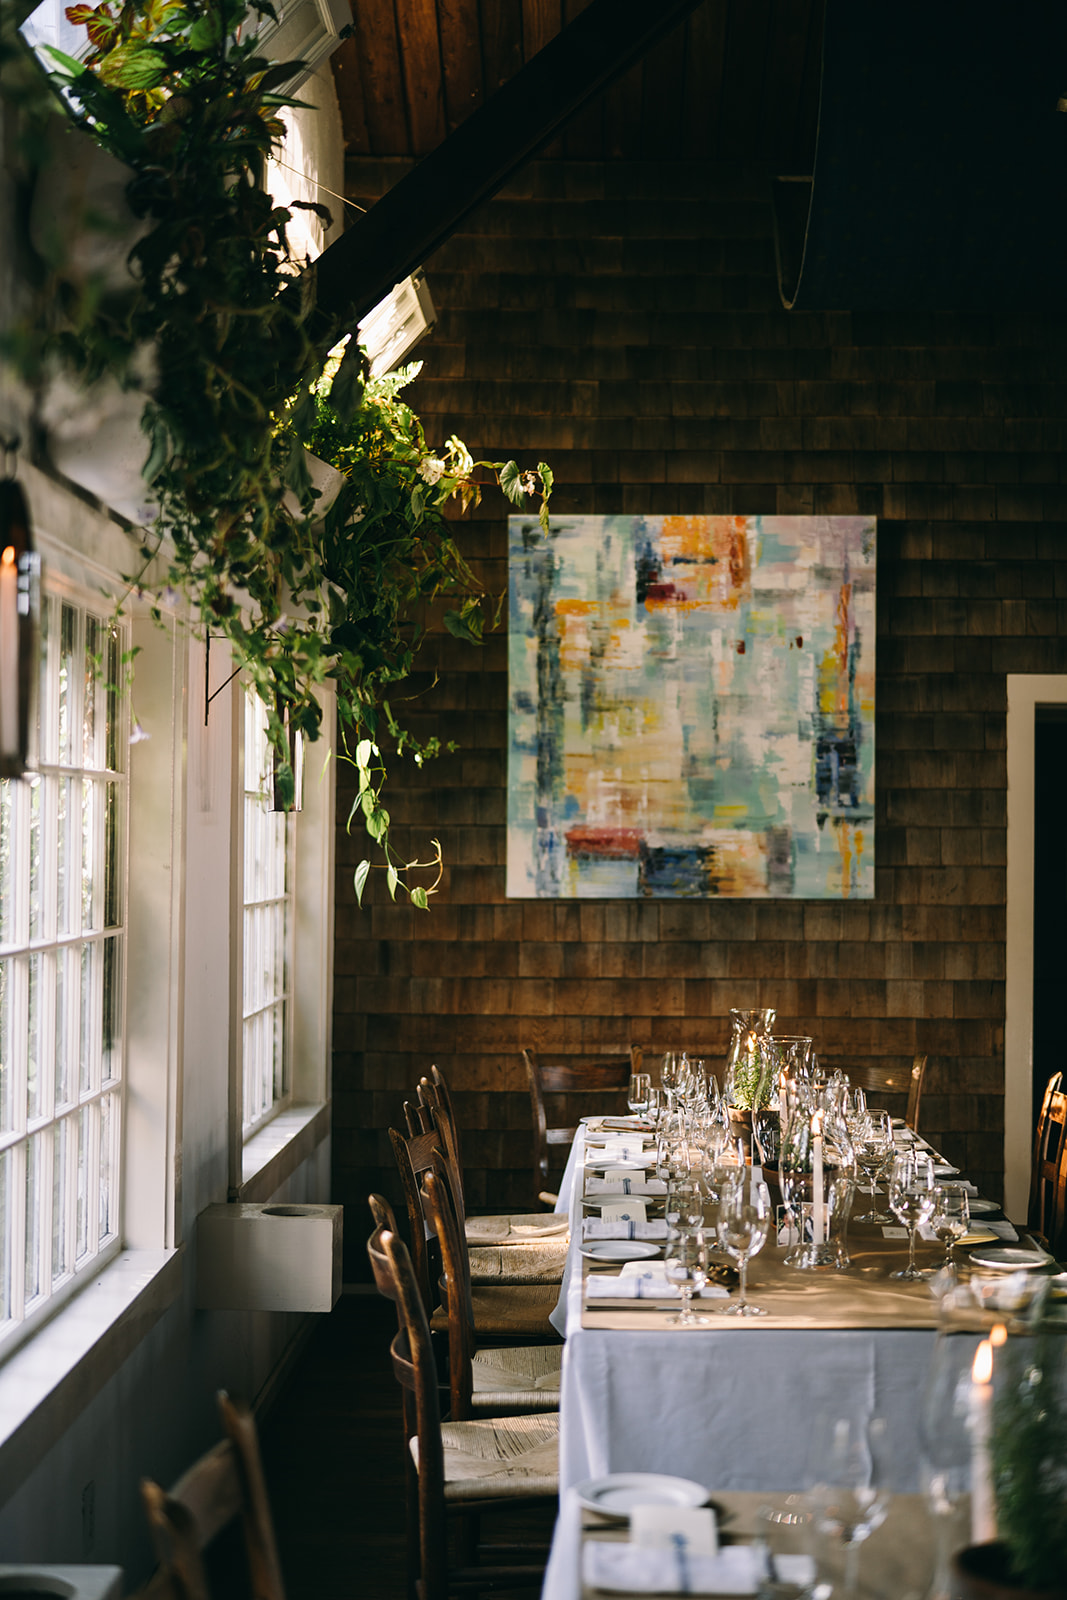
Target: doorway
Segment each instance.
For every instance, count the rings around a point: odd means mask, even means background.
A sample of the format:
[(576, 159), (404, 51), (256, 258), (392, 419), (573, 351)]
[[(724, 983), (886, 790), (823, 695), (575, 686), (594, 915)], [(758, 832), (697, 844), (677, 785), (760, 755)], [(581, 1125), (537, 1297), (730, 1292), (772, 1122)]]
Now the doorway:
[(1005, 1158), (1005, 1207), (1010, 1217), (1026, 1218), (1036, 1095), (1058, 1065), (1057, 1002), (1063, 988), (1067, 959), (1067, 848), (1063, 798), (1067, 776), (1067, 675), (1007, 675), (1007, 827), (1004, 1152)]

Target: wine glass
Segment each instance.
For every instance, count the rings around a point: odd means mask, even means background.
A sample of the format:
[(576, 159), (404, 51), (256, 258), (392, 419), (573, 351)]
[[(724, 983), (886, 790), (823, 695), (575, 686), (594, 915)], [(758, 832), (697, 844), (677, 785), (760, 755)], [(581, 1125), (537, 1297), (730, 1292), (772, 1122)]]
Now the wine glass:
[(892, 1124), (889, 1112), (868, 1110), (864, 1119), (861, 1133), (855, 1144), (856, 1159), (869, 1183), (872, 1200), (871, 1210), (853, 1219), (859, 1223), (882, 1225), (891, 1221), (889, 1213), (880, 1211), (877, 1202), (877, 1178), (893, 1148)]
[(747, 1267), (749, 1259), (760, 1251), (766, 1241), (772, 1216), (772, 1208), (767, 1184), (753, 1175), (750, 1168), (738, 1168), (736, 1174), (725, 1181), (721, 1187), (717, 1227), (718, 1241), (729, 1255), (738, 1262), (740, 1275), (739, 1297), (736, 1302), (713, 1308), (718, 1315), (761, 1316), (767, 1314), (763, 1308), (752, 1305), (746, 1301)]
[(886, 1424), (882, 1418), (856, 1414), (839, 1415), (831, 1413), (823, 1417), (816, 1431), (809, 1461), (812, 1484), (810, 1495), (815, 1531), (845, 1549), (844, 1583), (840, 1590), (842, 1600), (853, 1600), (857, 1596), (860, 1545), (883, 1523), (888, 1511), (888, 1489), (885, 1482)]
[(665, 1096), (668, 1111), (672, 1111), (674, 1106), (674, 1098), (679, 1076), (679, 1061), (677, 1055), (673, 1052), (666, 1052), (663, 1057), (660, 1074), (660, 1088)]
[(649, 1106), (649, 1098), (651, 1086), (651, 1076), (641, 1071), (630, 1076), (627, 1103), (632, 1114), (641, 1115), (647, 1113)]
[(961, 1183), (941, 1183), (937, 1188), (931, 1224), (938, 1239), (945, 1244), (946, 1252), (941, 1268), (955, 1276), (956, 1266), (953, 1253), (955, 1244), (968, 1232), (970, 1224), (969, 1200), (966, 1186)]
[(691, 1297), (694, 1291), (702, 1289), (707, 1281), (708, 1271), (707, 1248), (704, 1230), (699, 1224), (675, 1227), (669, 1233), (664, 1256), (664, 1268), (667, 1281), (678, 1285), (683, 1300), (679, 1314), (668, 1317), (666, 1321), (683, 1326), (692, 1326), (709, 1323), (709, 1318), (693, 1314), (691, 1307)]
[(944, 1329), (938, 1334), (925, 1385), (919, 1419), (920, 1464), (935, 1536), (935, 1572), (926, 1600), (949, 1600), (954, 1588), (949, 1567), (950, 1551), (968, 1542), (970, 1529), (967, 1517), (972, 1466), (973, 1440), (971, 1430), (973, 1415), (971, 1370), (977, 1334), (962, 1327), (959, 1331)]
[(702, 1227), (704, 1220), (704, 1193), (697, 1177), (688, 1176), (669, 1183), (665, 1211), (668, 1228)]
[(915, 1266), (915, 1246), (918, 1228), (931, 1219), (937, 1199), (932, 1159), (925, 1153), (909, 1150), (894, 1157), (889, 1168), (889, 1202), (891, 1211), (909, 1231), (909, 1257), (907, 1266), (890, 1274), (891, 1278), (908, 1281), (926, 1280), (927, 1272)]

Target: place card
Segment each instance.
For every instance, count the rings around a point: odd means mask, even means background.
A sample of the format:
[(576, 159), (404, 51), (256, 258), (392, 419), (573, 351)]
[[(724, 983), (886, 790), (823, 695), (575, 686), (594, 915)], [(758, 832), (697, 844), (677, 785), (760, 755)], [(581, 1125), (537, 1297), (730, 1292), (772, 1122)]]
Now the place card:
[(630, 1511), (630, 1543), (643, 1548), (671, 1548), (679, 1538), (684, 1539), (688, 1554), (714, 1556), (719, 1548), (715, 1512), (709, 1507), (688, 1507), (659, 1504), (636, 1504)]
[(647, 1221), (647, 1202), (639, 1197), (630, 1199), (607, 1202), (600, 1207), (601, 1219), (605, 1221)]
[(887, 1239), (894, 1239), (907, 1240), (909, 1236), (907, 1228), (891, 1225), (887, 1225), (882, 1227), (883, 1236)]
[(623, 1166), (616, 1167), (610, 1166), (605, 1168), (603, 1175), (604, 1179), (625, 1179), (631, 1181), (644, 1182), (646, 1175), (646, 1169)]

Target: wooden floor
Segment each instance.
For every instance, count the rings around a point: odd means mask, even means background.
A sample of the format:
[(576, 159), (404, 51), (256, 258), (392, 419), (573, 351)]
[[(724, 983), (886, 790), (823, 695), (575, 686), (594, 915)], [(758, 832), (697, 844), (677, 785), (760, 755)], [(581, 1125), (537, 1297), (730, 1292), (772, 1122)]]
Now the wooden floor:
[[(403, 1463), (399, 1393), (388, 1358), (388, 1346), (397, 1324), (392, 1306), (373, 1295), (346, 1295), (319, 1324), (262, 1427), (262, 1446), (289, 1600), (406, 1600), (406, 1537), (403, 1502)], [(489, 1537), (532, 1545), (549, 1543), (553, 1518), (548, 1510), (535, 1509), (487, 1524)], [(520, 1591), (528, 1598), (536, 1589)]]

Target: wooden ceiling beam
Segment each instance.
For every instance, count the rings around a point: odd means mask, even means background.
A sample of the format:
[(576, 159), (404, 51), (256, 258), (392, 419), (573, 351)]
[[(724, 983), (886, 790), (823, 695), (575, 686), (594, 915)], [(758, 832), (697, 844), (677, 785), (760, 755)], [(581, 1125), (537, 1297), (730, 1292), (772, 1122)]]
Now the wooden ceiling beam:
[[(316, 332), (321, 335), (334, 317), (353, 327), (399, 281), (422, 265), (455, 231), (469, 213), (490, 197), (587, 102), (682, 20), (702, 0), (594, 0), (494, 94), (326, 250), (316, 261)], [(299, 296), (296, 284), (285, 294)]]

